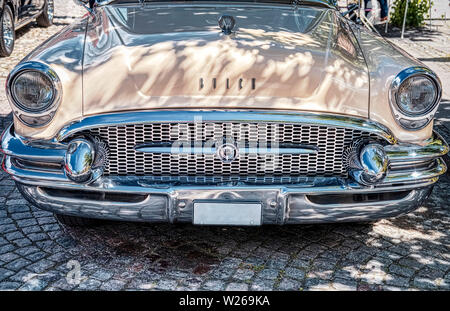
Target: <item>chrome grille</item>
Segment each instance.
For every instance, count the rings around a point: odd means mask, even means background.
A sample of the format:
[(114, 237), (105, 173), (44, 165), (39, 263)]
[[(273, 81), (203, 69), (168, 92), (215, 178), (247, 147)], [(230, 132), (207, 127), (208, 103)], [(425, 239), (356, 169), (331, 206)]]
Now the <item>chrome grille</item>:
[[(108, 165), (105, 170), (106, 175), (168, 176), (200, 176), (341, 176), (346, 177), (347, 173), (342, 162), (342, 156), (344, 149), (357, 139), (370, 137), (377, 139), (376, 135), (354, 129), (302, 124), (270, 123), (231, 123), (221, 122), (193, 123), (151, 123), (101, 127), (88, 130), (83, 133), (99, 137), (109, 145), (109, 158)], [(269, 145), (274, 142), (278, 143), (280, 147), (301, 144), (317, 146), (318, 150), (317, 154), (287, 154), (271, 155), (251, 154), (241, 155), (231, 163), (224, 163), (215, 155), (210, 154), (192, 155), (186, 157), (169, 153), (145, 153), (136, 151), (134, 147), (141, 144), (156, 143), (163, 143), (168, 144), (178, 141), (204, 142), (212, 140), (221, 141), (224, 137), (231, 138), (236, 142), (242, 142), (250, 144), (265, 142)]]

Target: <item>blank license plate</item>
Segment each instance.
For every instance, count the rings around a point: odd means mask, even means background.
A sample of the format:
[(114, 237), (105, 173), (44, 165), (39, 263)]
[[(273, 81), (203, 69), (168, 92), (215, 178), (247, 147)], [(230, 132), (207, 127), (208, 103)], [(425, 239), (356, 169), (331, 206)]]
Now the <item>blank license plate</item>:
[(194, 219), (193, 223), (197, 225), (229, 225), (252, 226), (257, 226), (261, 225), (262, 211), (262, 207), (260, 203), (238, 203), (216, 202), (196, 202), (194, 205)]

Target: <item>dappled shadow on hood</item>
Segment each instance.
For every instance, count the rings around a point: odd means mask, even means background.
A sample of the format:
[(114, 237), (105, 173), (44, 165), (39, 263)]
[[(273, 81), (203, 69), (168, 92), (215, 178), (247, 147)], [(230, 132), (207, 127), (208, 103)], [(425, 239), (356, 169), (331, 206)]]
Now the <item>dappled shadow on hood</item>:
[(180, 9), (172, 9), (169, 13), (182, 19), (190, 19), (190, 24), (195, 26), (194, 30), (182, 31), (166, 25), (165, 32), (156, 27), (136, 28), (142, 21), (154, 20), (156, 15), (142, 15), (138, 9), (131, 7), (125, 13), (113, 8), (100, 11), (97, 19), (88, 28), (84, 67), (84, 113), (97, 113), (135, 109), (172, 108), (260, 108), (299, 109), (309, 111), (325, 111), (367, 116), (368, 102), (368, 83), (367, 70), (361, 53), (349, 31), (332, 10), (312, 9), (301, 11), (297, 17), (292, 10), (279, 10), (277, 23), (266, 24), (255, 20), (257, 16), (273, 15), (274, 10), (258, 9), (259, 15), (252, 11), (236, 12), (236, 18), (240, 17), (236, 32), (229, 36), (222, 34), (218, 26), (209, 24), (211, 17), (217, 24), (217, 12), (205, 11), (203, 15)]

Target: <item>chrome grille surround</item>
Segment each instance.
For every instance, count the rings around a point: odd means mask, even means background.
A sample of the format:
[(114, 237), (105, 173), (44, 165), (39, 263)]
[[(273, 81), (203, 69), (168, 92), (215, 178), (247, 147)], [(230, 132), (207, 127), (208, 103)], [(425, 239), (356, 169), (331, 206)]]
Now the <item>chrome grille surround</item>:
[[(173, 180), (174, 177), (182, 179), (186, 176), (201, 178), (211, 176), (224, 181), (234, 180), (229, 175), (248, 178), (252, 176), (281, 176), (285, 177), (306, 176), (325, 176), (348, 177), (342, 159), (343, 151), (355, 140), (362, 139), (383, 140), (380, 136), (372, 132), (347, 127), (301, 123), (231, 121), (233, 122), (213, 121), (201, 122), (163, 122), (124, 124), (93, 127), (81, 133), (100, 138), (109, 145), (109, 160), (104, 174), (114, 176), (159, 176), (159, 180)], [(231, 141), (239, 145), (276, 145), (281, 148), (285, 146), (306, 145), (319, 147), (317, 154), (286, 154), (272, 155), (250, 154), (241, 155), (231, 163), (224, 163), (214, 154), (201, 154), (179, 155), (168, 153), (145, 153), (134, 150), (136, 146), (143, 144), (171, 144), (178, 141), (195, 143), (213, 141), (218, 144)]]

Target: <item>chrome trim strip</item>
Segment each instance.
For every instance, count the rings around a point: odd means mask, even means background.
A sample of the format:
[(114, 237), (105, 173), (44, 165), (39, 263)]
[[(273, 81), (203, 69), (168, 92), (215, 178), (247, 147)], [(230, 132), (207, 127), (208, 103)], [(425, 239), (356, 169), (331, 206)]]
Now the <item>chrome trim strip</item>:
[[(197, 154), (210, 155), (216, 154), (218, 152), (217, 148), (213, 147), (189, 147), (191, 146), (183, 147), (153, 147), (142, 145), (140, 145), (133, 148), (137, 151), (145, 153), (154, 153), (158, 154), (161, 153), (177, 155)], [(318, 150), (311, 148), (302, 147), (296, 148), (282, 148), (284, 147), (264, 148), (259, 147), (257, 148), (249, 148), (238, 148), (238, 153), (242, 155), (249, 154), (269, 155), (290, 154), (317, 154)]]
[[(345, 192), (356, 193), (373, 193), (383, 191), (389, 192), (398, 190), (413, 189), (425, 185), (429, 185), (437, 181), (438, 177), (446, 172), (447, 168), (445, 163), (442, 159), (437, 159), (435, 165), (425, 170), (412, 171), (388, 174), (383, 183), (380, 183), (375, 186), (363, 186), (349, 179), (330, 177), (311, 177), (306, 184), (269, 185), (249, 185), (242, 183), (229, 183), (222, 186), (218, 185), (214, 188), (229, 189), (265, 189), (282, 188), (284, 192), (295, 191), (304, 192), (309, 194), (322, 193), (341, 193)], [(126, 176), (100, 177), (90, 184), (81, 184), (73, 182), (68, 178), (62, 170), (60, 173), (52, 172), (47, 172), (25, 169), (15, 166), (10, 157), (5, 155), (3, 162), (3, 169), (17, 181), (25, 184), (55, 188), (113, 192), (140, 193), (147, 193), (151, 192), (166, 193), (182, 189), (207, 189), (211, 185), (169, 184), (146, 184), (145, 178), (141, 179)]]
[(397, 140), (388, 128), (378, 123), (366, 119), (350, 116), (344, 116), (332, 114), (314, 113), (304, 113), (284, 111), (279, 112), (260, 110), (251, 111), (231, 110), (216, 110), (212, 111), (196, 110), (157, 110), (153, 111), (141, 111), (116, 113), (88, 116), (61, 129), (55, 141), (62, 141), (75, 133), (97, 127), (124, 125), (138, 123), (142, 124), (149, 123), (177, 123), (200, 122), (251, 122), (294, 123), (299, 123), (307, 125), (320, 125), (334, 127), (341, 127), (368, 132), (380, 136), (390, 143), (395, 144)]
[(291, 203), (286, 218), (286, 224), (295, 224), (344, 222), (367, 221), (391, 217), (406, 213), (416, 209), (427, 199), (432, 189), (431, 188), (421, 188), (413, 190), (405, 197), (401, 199), (372, 202), (362, 202), (346, 204), (330, 204), (322, 205), (311, 202), (307, 196), (294, 196), (290, 199)]
[(45, 170), (40, 171), (35, 169), (24, 169), (17, 166), (13, 164), (10, 156), (5, 155), (3, 160), (2, 167), (6, 172), (14, 177), (31, 179), (44, 182), (45, 181), (49, 181), (55, 183), (61, 183), (66, 184), (69, 180), (68, 178), (62, 170), (58, 172), (48, 171), (43, 171)]
[(411, 171), (412, 170), (405, 171), (395, 172), (390, 172), (384, 179), (383, 183), (390, 183), (394, 184), (399, 183), (405, 183), (414, 182), (414, 180), (418, 180), (432, 178), (442, 175), (447, 171), (447, 167), (445, 163), (441, 158), (437, 158), (435, 165), (427, 169)]
[(42, 209), (58, 213), (62, 213), (72, 215), (81, 215), (87, 217), (115, 220), (134, 221), (144, 221), (148, 222), (161, 220), (168, 219), (167, 197), (163, 196), (158, 196), (150, 195), (143, 201), (135, 203), (127, 203), (123, 202), (117, 203), (109, 201), (107, 202), (87, 200), (77, 200), (70, 198), (53, 197), (38, 187), (33, 187), (17, 184), (19, 190), (26, 199)]
[(385, 151), (386, 151), (389, 158), (390, 162), (394, 163), (403, 162), (421, 162), (433, 159), (437, 157), (441, 157), (448, 153), (449, 147), (445, 141), (437, 132), (433, 132), (433, 136), (427, 140), (424, 146), (410, 144), (406, 144), (388, 145), (384, 147)]
[(29, 160), (39, 161), (46, 162), (56, 162), (61, 163), (63, 162), (66, 150), (65, 145), (59, 144), (42, 144), (39, 146), (32, 146), (31, 144), (27, 144), (24, 140), (20, 138), (15, 136), (13, 132), (13, 123), (7, 127), (3, 133), (1, 143), (1, 151), (6, 155), (24, 159)]

